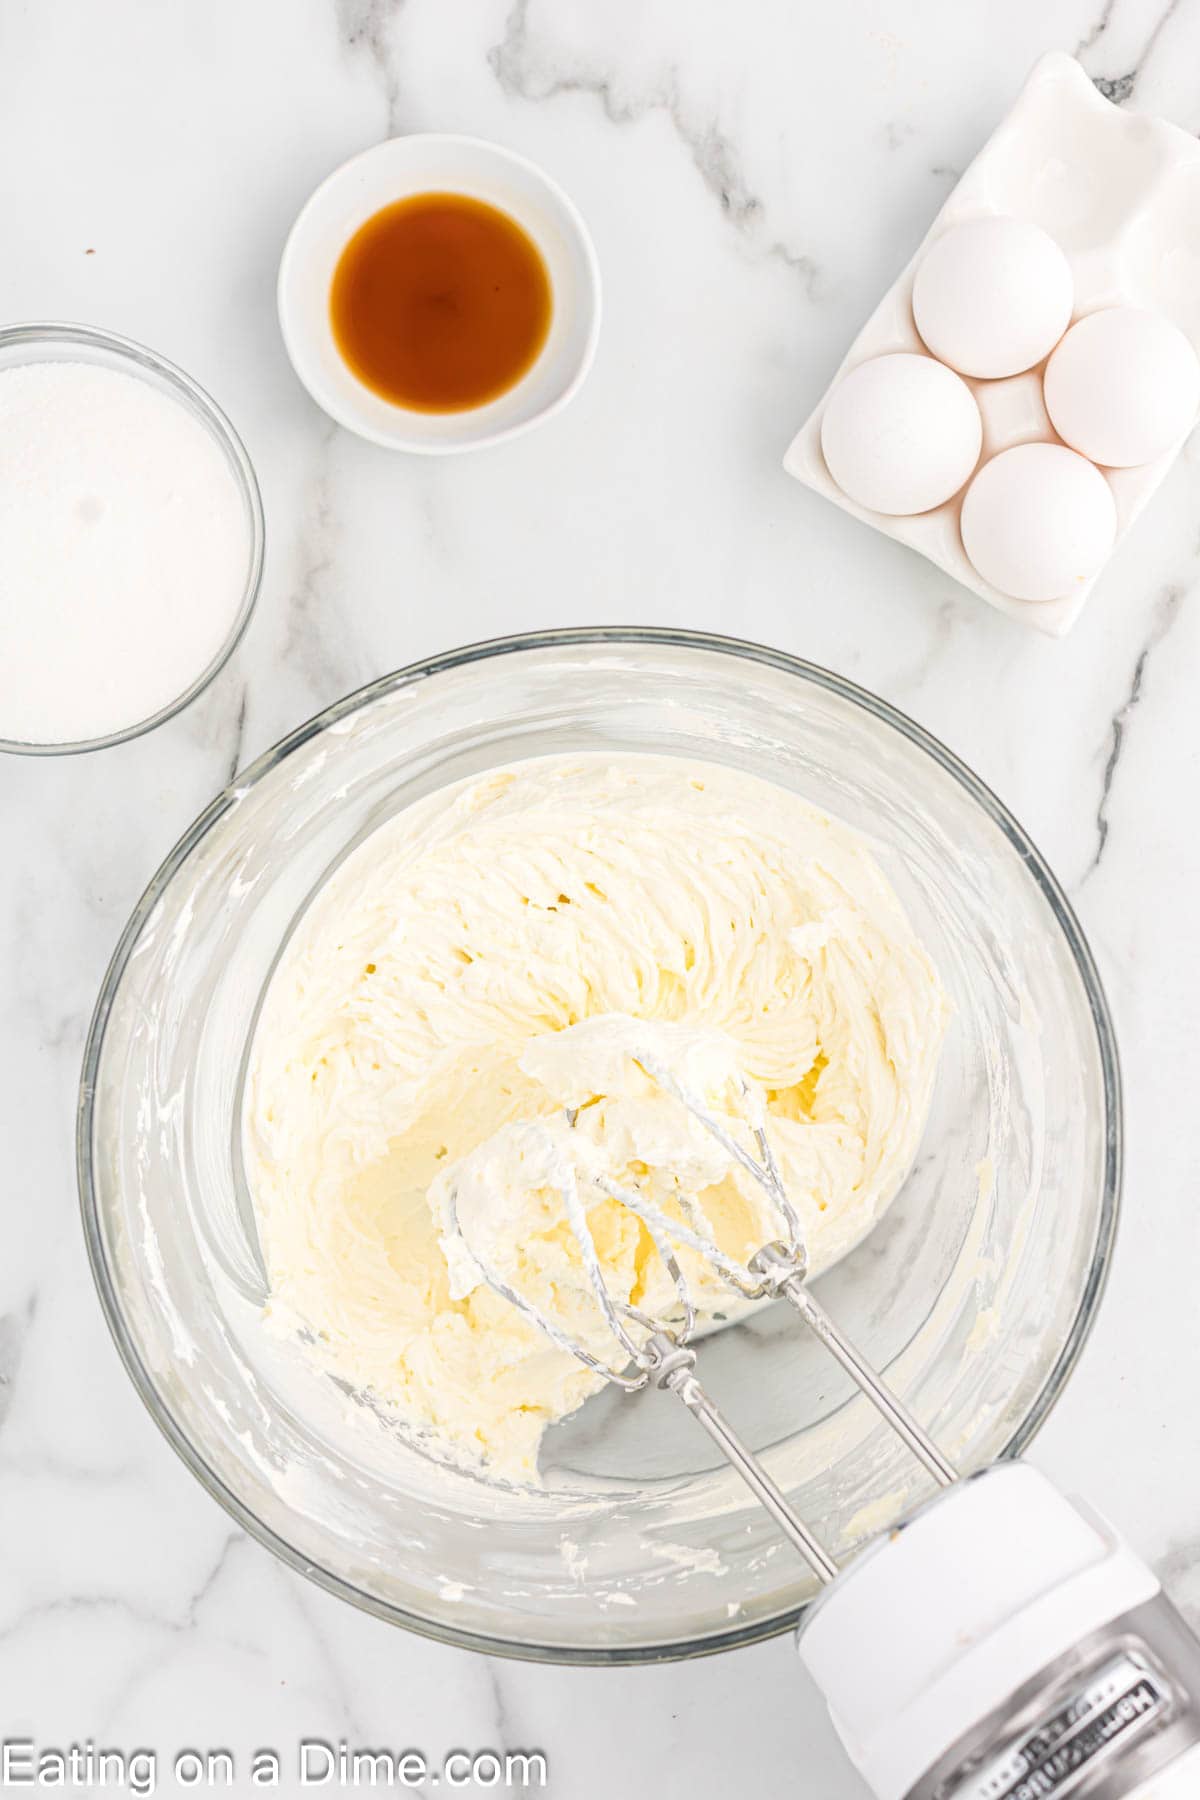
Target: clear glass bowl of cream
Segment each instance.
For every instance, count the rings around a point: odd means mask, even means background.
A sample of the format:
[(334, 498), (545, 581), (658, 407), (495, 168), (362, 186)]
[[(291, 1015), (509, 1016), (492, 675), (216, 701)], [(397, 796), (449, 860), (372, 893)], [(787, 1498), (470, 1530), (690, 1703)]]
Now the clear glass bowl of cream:
[[(1021, 829), (971, 771), (901, 714), (834, 675), (769, 649), (674, 631), (596, 630), (510, 639), (451, 653), (379, 681), (300, 728), (218, 797), (166, 860), (129, 922), (103, 985), (86, 1050), (77, 1127), (85, 1231), (100, 1295), (123, 1360), (157, 1423), (197, 1477), (246, 1529), (321, 1585), (389, 1621), (461, 1645), (532, 1659), (608, 1663), (698, 1654), (767, 1636), (794, 1624), (815, 1582), (679, 1404), (663, 1393), (601, 1393), (544, 1438), (541, 1489), (498, 1483), (429, 1455), (377, 1408), (262, 1328), (266, 1283), (240, 1146), (248, 1049), (267, 983), (298, 917), (346, 855), (402, 807), (456, 781), (539, 754), (647, 752), (724, 764), (793, 789), (867, 838), (937, 968), (953, 1010), (921, 1151), (899, 1195), (870, 1236), (816, 1283), (823, 1304), (964, 1470), (1022, 1451), (1044, 1419), (1074, 1364), (1102, 1290), (1118, 1206), (1121, 1141), (1119, 1076), (1111, 1023), (1092, 957), (1060, 888)], [(840, 1560), (928, 1495), (928, 1480), (786, 1306), (771, 1305), (703, 1341), (700, 1367), (708, 1385), (802, 1515)]]
[[(76, 754), (116, 746), (158, 727), (198, 698), (226, 665), (247, 628), (262, 584), (265, 542), (263, 507), (254, 467), (233, 425), (211, 396), (183, 370), (145, 346), (97, 327), (37, 321), (0, 328), (0, 377), (44, 372), (83, 378), (81, 393), (68, 386), (38, 390), (43, 421), (34, 470), (20, 467), (22, 443), (6, 443), (17, 490), (32, 520), (22, 537), (62, 538), (52, 581), (39, 554), (41, 625), (35, 641), (54, 641), (58, 651), (31, 664), (31, 652), (17, 629), (0, 644), (0, 654), (18, 643), (13, 665), (26, 686), (18, 718), (38, 717), (49, 730), (16, 727), (10, 699), (0, 700), (0, 752), (39, 756)], [(109, 406), (114, 392), (135, 397), (136, 412), (123, 418), (127, 442), (113, 446), (113, 419), (88, 378), (101, 378)], [(2, 569), (22, 571), (19, 545), (6, 542)], [(44, 416), (52, 405), (64, 440), (56, 445)], [(100, 492), (92, 491), (98, 457), (107, 468)], [(190, 553), (196, 565), (180, 588), (175, 582)]]

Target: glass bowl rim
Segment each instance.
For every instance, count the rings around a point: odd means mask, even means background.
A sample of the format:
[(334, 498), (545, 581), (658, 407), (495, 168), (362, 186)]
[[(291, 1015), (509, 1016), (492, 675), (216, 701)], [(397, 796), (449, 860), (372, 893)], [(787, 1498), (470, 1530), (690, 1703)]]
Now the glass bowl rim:
[(182, 368), (142, 343), (99, 327), (63, 321), (30, 321), (0, 327), (0, 354), (13, 347), (74, 344), (103, 352), (159, 377), (181, 405), (206, 423), (222, 450), (246, 506), (251, 526), (244, 590), (228, 634), (209, 663), (186, 689), (150, 716), (102, 736), (66, 742), (41, 743), (0, 737), (0, 753), (38, 757), (86, 754), (135, 739), (166, 722), (198, 698), (225, 665), (247, 629), (260, 592), (265, 558), (265, 520), (259, 481), (243, 441), (223, 409), (201, 385)]
[(514, 1641), (430, 1620), (382, 1600), (300, 1553), (252, 1511), (206, 1462), (167, 1408), (129, 1332), (109, 1266), (99, 1212), (92, 1142), (96, 1078), (114, 997), (143, 926), (163, 893), (195, 849), (246, 789), (251, 788), (311, 738), (386, 695), (462, 666), (545, 649), (614, 645), (648, 645), (738, 657), (798, 678), (849, 702), (906, 738), (954, 778), (1004, 835), (1033, 878), (1064, 938), (1083, 984), (1096, 1037), (1104, 1092), (1104, 1173), (1096, 1245), (1079, 1305), (1061, 1350), (1032, 1406), (997, 1460), (1015, 1459), (1028, 1446), (1053, 1409), (1090, 1333), (1109, 1274), (1120, 1205), (1123, 1159), (1122, 1081), (1112, 1017), (1092, 953), (1067, 896), (1030, 839), (996, 795), (958, 757), (916, 722), (868, 690), (814, 663), (751, 641), (698, 631), (651, 627), (579, 627), (516, 634), (471, 644), (415, 662), (363, 686), (311, 717), (265, 751), (211, 801), (169, 852), (134, 908), (111, 957), (90, 1023), (81, 1074), (76, 1123), (77, 1179), (88, 1257), (106, 1321), (129, 1376), (156, 1425), (197, 1480), (249, 1535), (320, 1587), (374, 1616), (437, 1642), (498, 1656), (535, 1663), (604, 1666), (668, 1662), (712, 1654), (775, 1637), (796, 1627), (808, 1605), (796, 1606), (695, 1639), (617, 1646)]

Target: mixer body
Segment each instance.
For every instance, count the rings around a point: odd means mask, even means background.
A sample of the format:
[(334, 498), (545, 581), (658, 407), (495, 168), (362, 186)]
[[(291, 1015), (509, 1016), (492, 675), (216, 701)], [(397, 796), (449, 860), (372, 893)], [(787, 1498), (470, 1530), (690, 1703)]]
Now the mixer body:
[(1166, 1596), (1161, 1593), (1105, 1627), (1037, 1673), (1022, 1688), (960, 1739), (911, 1793), (911, 1800), (1018, 1800), (1073, 1794), (1092, 1800), (1124, 1800), (1200, 1792), (1200, 1716), (1195, 1703), (1200, 1647)]
[(834, 1581), (800, 1630), (800, 1658), (823, 1691), (842, 1743), (880, 1800), (1181, 1800), (1200, 1795), (1200, 1645), (1148, 1569), (1092, 1510), (1066, 1498), (1027, 1464), (1004, 1464), (958, 1484), (870, 1548)]

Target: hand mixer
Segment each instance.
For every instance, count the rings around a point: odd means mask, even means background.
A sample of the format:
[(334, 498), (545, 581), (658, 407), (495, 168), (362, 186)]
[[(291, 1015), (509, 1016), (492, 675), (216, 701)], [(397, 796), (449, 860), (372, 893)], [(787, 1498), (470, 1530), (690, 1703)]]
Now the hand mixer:
[[(826, 1700), (835, 1727), (850, 1757), (880, 1800), (1196, 1800), (1200, 1793), (1200, 1646), (1152, 1573), (1091, 1509), (1065, 1497), (1028, 1464), (1007, 1462), (964, 1478), (838, 1328), (805, 1285), (807, 1259), (802, 1228), (768, 1139), (761, 1097), (744, 1080), (738, 1084), (754, 1154), (650, 1048), (637, 1050), (636, 1065), (692, 1116), (769, 1197), (783, 1232), (743, 1264), (720, 1248), (697, 1201), (679, 1192), (676, 1218), (639, 1189), (594, 1176), (596, 1188), (640, 1219), (673, 1283), (678, 1305), (666, 1318), (614, 1297), (605, 1279), (575, 1173), (567, 1170), (560, 1188), (563, 1206), (589, 1285), (624, 1362), (618, 1368), (597, 1357), (481, 1258), (462, 1232), (452, 1191), (447, 1216), (487, 1285), (596, 1374), (630, 1393), (653, 1384), (682, 1400), (826, 1588), (797, 1634), (801, 1659)], [(744, 1299), (786, 1299), (943, 1491), (841, 1569), (707, 1394), (696, 1374), (695, 1306), (675, 1250), (689, 1248)]]

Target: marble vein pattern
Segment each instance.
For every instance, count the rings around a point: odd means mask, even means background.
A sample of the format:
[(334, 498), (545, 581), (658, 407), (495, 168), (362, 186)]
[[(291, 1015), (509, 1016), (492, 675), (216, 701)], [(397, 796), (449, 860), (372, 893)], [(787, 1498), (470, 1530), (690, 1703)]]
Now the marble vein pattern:
[[(1196, 1156), (1188, 1130), (1200, 1077), (1200, 969), (1191, 944), (1200, 894), (1200, 839), (1192, 828), (1200, 753), (1200, 449), (1185, 453), (1065, 643), (1036, 639), (782, 474), (781, 453), (856, 331), (1042, 50), (1071, 49), (1109, 96), (1199, 130), (1200, 0), (1059, 0), (1005, 9), (976, 0), (813, 8), (782, 0), (614, 0), (213, 0), (205, 7), (0, 0), (1, 315), (80, 319), (128, 333), (176, 359), (212, 390), (243, 433), (265, 490), (269, 561), (259, 609), (235, 656), (202, 700), (150, 737), (91, 758), (2, 759), (0, 1135), (5, 1151), (0, 1307), (0, 1736), (143, 1745), (292, 1749), (303, 1736), (398, 1747), (542, 1747), (557, 1800), (670, 1795), (863, 1800), (786, 1640), (694, 1664), (610, 1673), (500, 1664), (409, 1638), (334, 1601), (246, 1539), (196, 1485), (147, 1419), (107, 1338), (86, 1265), (74, 1193), (73, 1124), (82, 1041), (106, 963), (133, 903), (173, 842), (217, 791), (283, 733), (354, 686), (427, 654), (511, 630), (616, 621), (691, 626), (753, 637), (828, 665), (899, 704), (967, 760), (1028, 826), (1080, 910), (1116, 1011), (1129, 1092), (1126, 1213), (1114, 1275), (1094, 1339), (1033, 1456), (1123, 1525), (1200, 1623)], [(329, 169), (387, 134), (433, 128), (491, 136), (546, 165), (588, 216), (604, 268), (606, 316), (595, 370), (574, 405), (543, 430), (478, 456), (424, 464), (369, 447), (328, 424), (293, 378), (274, 322), (274, 270), (291, 218)]]

